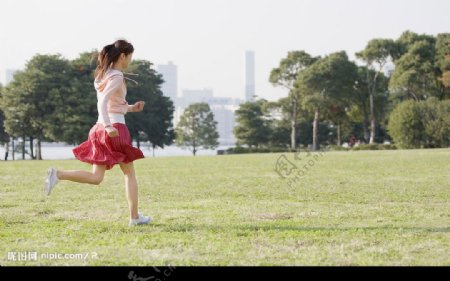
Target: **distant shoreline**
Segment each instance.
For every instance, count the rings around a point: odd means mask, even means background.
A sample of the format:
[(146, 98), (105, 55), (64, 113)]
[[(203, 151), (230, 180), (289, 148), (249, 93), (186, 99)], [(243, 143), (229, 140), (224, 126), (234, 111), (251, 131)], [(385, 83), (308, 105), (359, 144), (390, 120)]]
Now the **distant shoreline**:
[[(64, 160), (75, 159), (72, 149), (77, 146), (73, 145), (69, 145), (65, 143), (41, 143), (42, 151), (42, 156), (44, 160)], [(156, 157), (183, 156), (192, 156), (192, 152), (187, 149), (183, 149), (179, 147), (172, 145), (173, 146), (168, 146), (163, 149), (157, 147), (154, 152)], [(220, 146), (215, 149), (211, 150), (200, 149), (196, 154), (198, 156), (213, 155), (217, 155), (217, 150), (224, 150), (230, 147), (235, 147), (230, 145), (228, 146)], [(140, 147), (143, 152), (145, 157), (153, 157), (153, 149), (148, 147), (147, 143), (141, 143), (141, 147)], [(5, 153), (4, 146), (0, 146), (0, 161), (4, 160)], [(15, 154), (15, 160), (22, 160), (22, 154), (17, 152)], [(12, 155), (10, 150), (8, 158), (8, 161), (12, 160)], [(29, 160), (31, 155), (25, 154), (25, 160)], [(26, 151), (29, 151), (29, 146), (28, 143), (25, 147)], [(136, 143), (132, 144), (136, 146)]]

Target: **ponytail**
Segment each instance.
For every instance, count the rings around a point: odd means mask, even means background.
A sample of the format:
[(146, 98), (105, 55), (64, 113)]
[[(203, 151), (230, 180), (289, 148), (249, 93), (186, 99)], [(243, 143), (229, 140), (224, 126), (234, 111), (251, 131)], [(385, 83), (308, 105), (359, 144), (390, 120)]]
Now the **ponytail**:
[(100, 53), (98, 54), (97, 63), (97, 67), (93, 76), (97, 79), (102, 79), (106, 72), (114, 63), (118, 61), (121, 53), (128, 55), (134, 51), (133, 45), (125, 40), (118, 40), (112, 44), (104, 46)]

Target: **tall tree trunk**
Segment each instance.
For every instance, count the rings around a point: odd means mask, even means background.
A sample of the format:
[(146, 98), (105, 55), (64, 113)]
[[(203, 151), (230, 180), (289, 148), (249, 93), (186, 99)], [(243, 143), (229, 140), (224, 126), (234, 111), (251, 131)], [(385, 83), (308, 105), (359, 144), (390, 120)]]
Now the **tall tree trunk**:
[(5, 142), (5, 156), (4, 160), (6, 161), (8, 160), (9, 148), (9, 142)]
[(41, 142), (39, 138), (37, 138), (36, 147), (36, 159), (38, 160), (42, 160), (41, 147)]
[(373, 93), (370, 93), (370, 117), (371, 121), (370, 139), (369, 143), (372, 144), (375, 142), (376, 126), (375, 114), (374, 109)]
[(30, 155), (31, 159), (35, 159), (36, 158), (34, 154), (33, 143), (33, 137), (28, 138), (30, 139), (29, 141)]
[(15, 149), (14, 136), (12, 139), (12, 159), (15, 160)]
[(293, 105), (293, 111), (291, 122), (291, 148), (294, 152), (296, 149), (296, 130), (297, 122), (296, 124), (297, 118), (297, 100), (298, 99), (294, 98), (292, 103)]
[(363, 129), (363, 134), (365, 143), (368, 143), (370, 138), (370, 134), (368, 125), (369, 123), (369, 118), (364, 102), (362, 109), (363, 107), (363, 123), (362, 121)]
[(193, 156), (195, 156), (197, 151), (196, 148), (195, 138), (193, 141)]
[(341, 135), (340, 124), (338, 124), (337, 127), (337, 145), (340, 146), (341, 146)]
[(313, 150), (316, 151), (319, 149), (318, 131), (319, 123), (319, 119), (320, 109), (317, 107), (315, 111), (314, 119), (313, 124)]
[(22, 160), (25, 160), (25, 136), (23, 136), (22, 147)]
[[(370, 133), (370, 138), (369, 143), (371, 144), (375, 142), (376, 126), (375, 114), (374, 105), (374, 96), (376, 89), (376, 83), (379, 73), (379, 72), (376, 72), (372, 80), (370, 82), (369, 76), (369, 72), (367, 72), (367, 78), (369, 95), (370, 111), (370, 120), (371, 124)], [(380, 72), (381, 70), (383, 66), (383, 65), (380, 66)]]
[(155, 145), (152, 144), (153, 152), (153, 157), (155, 157)]

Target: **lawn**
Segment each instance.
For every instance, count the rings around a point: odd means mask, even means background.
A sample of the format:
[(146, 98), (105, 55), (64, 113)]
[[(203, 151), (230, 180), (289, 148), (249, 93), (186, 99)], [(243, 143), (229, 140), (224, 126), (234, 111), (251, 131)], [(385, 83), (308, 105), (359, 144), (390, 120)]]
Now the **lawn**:
[[(52, 166), (62, 169), (90, 169), (89, 165), (74, 160), (40, 161), (0, 161), (0, 265), (244, 265), (450, 265), (450, 149), (421, 150), (325, 152), (321, 155), (301, 153), (298, 160), (290, 153), (146, 158), (135, 162), (140, 192), (140, 210), (155, 219), (151, 225), (128, 228), (128, 209), (125, 197), (123, 176), (118, 165), (108, 172), (99, 187), (64, 181), (57, 185), (51, 196), (47, 197), (42, 194), (42, 186), (47, 167)], [(274, 169), (280, 156), (297, 166), (287, 178), (282, 178)], [(304, 171), (293, 181), (294, 171)]]

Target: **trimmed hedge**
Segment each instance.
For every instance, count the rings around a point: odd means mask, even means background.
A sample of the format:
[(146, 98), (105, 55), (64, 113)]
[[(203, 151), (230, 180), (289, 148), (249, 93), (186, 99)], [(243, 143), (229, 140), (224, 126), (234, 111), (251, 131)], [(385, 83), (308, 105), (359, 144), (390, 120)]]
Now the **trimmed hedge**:
[[(232, 154), (255, 153), (273, 153), (290, 152), (294, 152), (290, 148), (276, 147), (251, 148), (239, 146), (235, 147), (231, 147), (219, 154)], [(363, 145), (356, 146), (352, 148), (348, 148), (340, 146), (334, 145), (327, 146), (324, 150), (337, 151), (349, 151), (353, 150), (357, 151), (362, 150), (393, 150), (398, 148), (393, 144), (361, 144)], [(300, 148), (302, 152), (307, 148)]]
[(225, 154), (233, 154), (252, 153), (273, 153), (286, 152), (290, 152), (291, 151), (287, 148), (278, 147), (274, 147), (266, 148), (268, 147), (261, 148), (257, 148), (253, 147), (251, 148), (239, 146), (235, 147), (229, 148), (225, 151)]
[(398, 148), (395, 145), (391, 144), (361, 144), (361, 145), (353, 147), (352, 150), (358, 151), (359, 150), (394, 150)]

